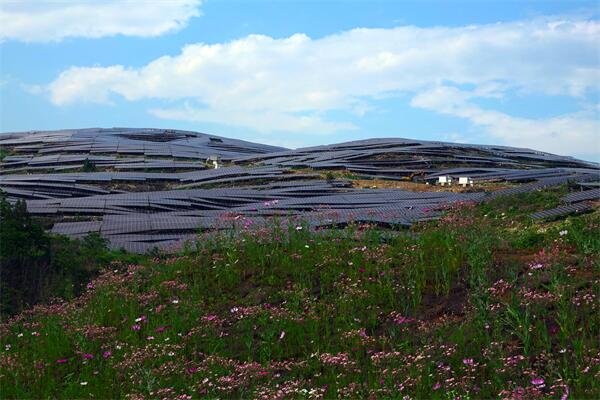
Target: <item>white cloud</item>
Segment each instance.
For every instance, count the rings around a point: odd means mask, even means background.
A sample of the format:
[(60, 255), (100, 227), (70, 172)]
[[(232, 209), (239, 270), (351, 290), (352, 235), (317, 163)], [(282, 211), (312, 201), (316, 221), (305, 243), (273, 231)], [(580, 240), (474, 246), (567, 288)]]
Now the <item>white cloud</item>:
[(356, 128), (352, 123), (344, 123), (328, 122), (317, 116), (313, 115), (292, 115), (283, 113), (271, 112), (267, 110), (257, 113), (250, 113), (245, 110), (227, 108), (215, 109), (193, 107), (186, 103), (183, 107), (171, 109), (151, 109), (150, 113), (160, 118), (175, 120), (223, 123), (223, 115), (227, 115), (227, 123), (231, 125), (245, 127), (250, 126), (259, 132), (265, 133), (283, 129), (289, 132), (299, 133), (310, 132), (317, 134), (326, 134), (341, 130), (351, 130)]
[(54, 0), (50, 1), (38, 0), (3, 0), (0, 4), (0, 41), (15, 40), (26, 42), (41, 42), (58, 41), (68, 37), (97, 38), (121, 34), (130, 36), (153, 37), (185, 27), (189, 19), (199, 15), (200, 0)]
[[(340, 110), (360, 115), (373, 109), (372, 100), (410, 94), (424, 96), (431, 88), (452, 86), (469, 87), (469, 96), (499, 98), (515, 91), (521, 94), (561, 95), (582, 98), (599, 91), (600, 74), (597, 45), (600, 35), (600, 23), (593, 20), (561, 20), (554, 17), (515, 22), (472, 26), (422, 28), (407, 26), (390, 29), (356, 29), (317, 39), (301, 34), (279, 39), (261, 35), (252, 35), (227, 43), (187, 45), (177, 56), (163, 56), (138, 69), (117, 65), (105, 67), (73, 67), (64, 71), (47, 88), (53, 103), (59, 105), (81, 102), (107, 103), (115, 94), (131, 101), (151, 98), (168, 100), (175, 104), (164, 109), (153, 109), (152, 113), (163, 118), (213, 122), (248, 127), (263, 131), (279, 131), (323, 133), (352, 128), (353, 124), (326, 120), (326, 112)], [(581, 123), (578, 127), (589, 129), (588, 118), (576, 113), (547, 121), (519, 120), (523, 129), (519, 136), (497, 135), (516, 145), (540, 135), (543, 130), (554, 129), (565, 132), (568, 124)], [(436, 110), (466, 118), (494, 133), (496, 125), (507, 126), (501, 115), (477, 113), (464, 117), (465, 97), (460, 106), (456, 102), (436, 104)], [(414, 105), (431, 109), (416, 99)], [(447, 107), (460, 107), (459, 111), (448, 110)], [(466, 96), (465, 91), (454, 95)]]
[(501, 112), (483, 109), (469, 101), (481, 97), (476, 94), (463, 91), (451, 87), (441, 86), (419, 94), (412, 99), (411, 105), (441, 113), (467, 119), (474, 125), (482, 128), (496, 139), (522, 147), (528, 147), (565, 155), (586, 155), (594, 157), (600, 154), (600, 121), (598, 112), (593, 110), (584, 110), (551, 118), (535, 119), (514, 117)]

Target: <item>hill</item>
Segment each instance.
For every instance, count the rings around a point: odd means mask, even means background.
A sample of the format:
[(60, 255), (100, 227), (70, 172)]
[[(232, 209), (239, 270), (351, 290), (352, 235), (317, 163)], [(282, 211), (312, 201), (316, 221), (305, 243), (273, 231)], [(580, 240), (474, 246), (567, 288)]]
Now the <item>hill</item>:
[[(17, 133), (2, 136), (0, 187), (0, 292), (2, 320), (0, 327), (0, 397), (5, 398), (126, 398), (130, 399), (253, 398), (428, 398), (437, 399), (500, 398), (598, 398), (600, 394), (600, 210), (599, 165), (526, 149), (393, 139), (382, 139), (290, 150), (192, 132), (121, 128)], [(473, 182), (463, 187), (455, 183), (461, 176)], [(452, 186), (436, 184), (441, 178), (454, 181)]]
[(236, 236), (224, 232), (203, 237), (196, 246), (177, 253), (114, 257), (99, 276), (85, 285), (83, 295), (73, 300), (37, 306), (1, 324), (0, 387), (2, 398), (126, 398), (130, 399), (249, 398), (279, 399), (288, 398), (596, 398), (600, 396), (599, 319), (600, 271), (599, 210), (556, 221), (531, 219), (530, 214), (560, 205), (569, 188), (563, 185), (532, 192), (498, 197), (476, 205), (461, 204), (444, 211), (442, 219), (414, 224), (410, 229), (394, 233), (373, 225), (355, 224), (339, 230), (312, 231), (309, 221), (295, 220), (258, 229), (241, 228)]
[[(92, 232), (98, 233), (108, 240), (111, 247), (142, 253), (156, 247), (161, 249), (180, 248), (186, 240), (193, 239), (198, 232), (229, 228), (243, 218), (245, 224), (263, 225), (272, 217), (302, 216), (313, 228), (339, 226), (355, 221), (391, 226), (402, 226), (439, 217), (441, 209), (452, 203), (468, 201), (478, 202), (504, 194), (529, 191), (571, 182), (579, 185), (576, 190), (592, 189), (580, 197), (564, 199), (563, 212), (583, 211), (587, 206), (580, 202), (599, 198), (598, 190), (586, 183), (597, 181), (600, 170), (597, 164), (527, 149), (498, 146), (483, 146), (401, 139), (378, 139), (291, 150), (187, 131), (148, 129), (115, 128), (11, 133), (0, 136), (3, 158), (1, 163), (0, 186), (11, 203), (23, 198), (31, 215), (43, 217), (53, 232), (80, 238)], [(466, 189), (432, 186), (440, 177), (469, 178), (475, 186)], [(219, 168), (214, 170), (211, 158), (218, 159)]]

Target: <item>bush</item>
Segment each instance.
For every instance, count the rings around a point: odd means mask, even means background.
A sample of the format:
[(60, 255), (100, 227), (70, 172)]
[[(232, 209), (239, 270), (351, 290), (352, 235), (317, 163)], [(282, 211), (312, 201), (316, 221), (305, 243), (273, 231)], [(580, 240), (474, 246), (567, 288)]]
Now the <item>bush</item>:
[(84, 172), (95, 172), (97, 169), (95, 163), (86, 158), (83, 165), (82, 170)]
[(12, 206), (0, 192), (0, 312), (3, 316), (12, 315), (35, 304), (46, 301), (53, 297), (71, 298), (79, 294), (84, 285), (95, 275), (100, 266), (108, 260), (109, 256), (104, 239), (97, 234), (92, 234), (81, 240), (73, 240), (64, 236), (50, 235), (29, 215), (25, 202), (20, 199)]

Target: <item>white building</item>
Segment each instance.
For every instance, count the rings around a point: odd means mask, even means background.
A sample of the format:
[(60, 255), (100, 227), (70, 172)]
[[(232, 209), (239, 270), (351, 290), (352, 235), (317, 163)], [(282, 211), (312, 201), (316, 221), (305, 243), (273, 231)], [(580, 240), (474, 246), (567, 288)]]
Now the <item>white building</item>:
[(219, 156), (217, 155), (211, 155), (207, 158), (206, 162), (213, 165), (215, 169), (218, 169), (220, 166), (221, 160)]
[(464, 187), (469, 186), (473, 186), (473, 180), (469, 177), (459, 177), (458, 183)]
[(438, 184), (442, 185), (443, 186), (447, 184), (450, 185), (452, 184), (452, 177), (450, 176), (442, 176), (438, 177)]

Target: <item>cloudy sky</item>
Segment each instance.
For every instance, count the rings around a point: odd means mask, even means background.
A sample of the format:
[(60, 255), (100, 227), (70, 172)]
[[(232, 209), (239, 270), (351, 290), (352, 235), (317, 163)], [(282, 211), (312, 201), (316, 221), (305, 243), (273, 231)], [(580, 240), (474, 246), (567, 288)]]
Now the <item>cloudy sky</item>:
[(112, 0), (18, 1), (0, 0), (0, 131), (92, 127), (164, 127), (194, 130), (290, 147), (297, 147), (374, 137), (400, 137), (520, 146), (600, 161), (600, 23), (597, 1), (330, 1), (320, 1)]

